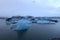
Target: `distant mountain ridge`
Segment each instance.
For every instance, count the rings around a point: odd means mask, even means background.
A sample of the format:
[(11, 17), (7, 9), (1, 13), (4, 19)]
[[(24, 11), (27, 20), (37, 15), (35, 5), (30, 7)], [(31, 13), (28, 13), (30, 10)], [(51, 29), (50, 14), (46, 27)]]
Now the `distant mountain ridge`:
[[(36, 17), (39, 18), (49, 18), (60, 19), (60, 17)], [(10, 17), (0, 17), (0, 19), (5, 19)], [(15, 17), (17, 17), (16, 15)], [(19, 15), (18, 17), (20, 17)], [(12, 17), (13, 17), (13, 16), (12, 15)], [(33, 17), (33, 16), (32, 15), (32, 17)]]
[(9, 17), (7, 17), (0, 17), (0, 19), (5, 19)]

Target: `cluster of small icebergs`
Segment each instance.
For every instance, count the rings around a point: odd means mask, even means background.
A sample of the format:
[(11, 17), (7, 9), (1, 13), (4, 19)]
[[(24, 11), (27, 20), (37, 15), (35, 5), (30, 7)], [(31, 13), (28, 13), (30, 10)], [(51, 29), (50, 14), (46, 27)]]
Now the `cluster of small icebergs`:
[(54, 24), (58, 22), (59, 21), (54, 19), (48, 18), (44, 18), (38, 17), (26, 16), (27, 17), (21, 16), (17, 16), (19, 17), (15, 17), (7, 18), (6, 21), (7, 24), (12, 24), (10, 23), (14, 24), (18, 22), (16, 21), (23, 19), (31, 21), (29, 22), (32, 23), (43, 24)]

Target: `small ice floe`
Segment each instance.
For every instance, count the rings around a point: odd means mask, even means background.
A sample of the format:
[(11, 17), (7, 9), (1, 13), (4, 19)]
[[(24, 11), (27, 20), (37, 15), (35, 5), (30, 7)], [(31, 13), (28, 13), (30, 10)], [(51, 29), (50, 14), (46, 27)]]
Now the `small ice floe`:
[(46, 20), (37, 20), (37, 23), (42, 24), (54, 24), (58, 22), (57, 20), (51, 20), (53, 19), (49, 20), (48, 19)]

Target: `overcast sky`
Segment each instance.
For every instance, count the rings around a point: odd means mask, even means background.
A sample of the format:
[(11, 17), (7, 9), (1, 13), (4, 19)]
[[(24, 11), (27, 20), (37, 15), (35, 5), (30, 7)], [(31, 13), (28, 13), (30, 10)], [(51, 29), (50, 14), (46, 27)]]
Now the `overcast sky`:
[(7, 16), (8, 17), (18, 15), (26, 16), (26, 15), (39, 16), (60, 16), (60, 0), (0, 0), (0, 16)]

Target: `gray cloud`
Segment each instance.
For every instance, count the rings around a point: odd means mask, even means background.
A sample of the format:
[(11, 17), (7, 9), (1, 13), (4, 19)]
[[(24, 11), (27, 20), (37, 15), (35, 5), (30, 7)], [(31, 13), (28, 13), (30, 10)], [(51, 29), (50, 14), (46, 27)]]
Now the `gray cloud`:
[[(43, 1), (45, 0), (42, 1), (36, 0), (35, 1), (33, 0), (0, 0), (0, 16), (7, 16), (20, 15), (26, 15), (39, 16), (60, 16), (59, 13), (60, 15), (60, 8), (59, 7), (57, 8), (50, 5), (49, 6), (47, 0)], [(41, 3), (40, 4), (40, 2), (41, 2)]]

